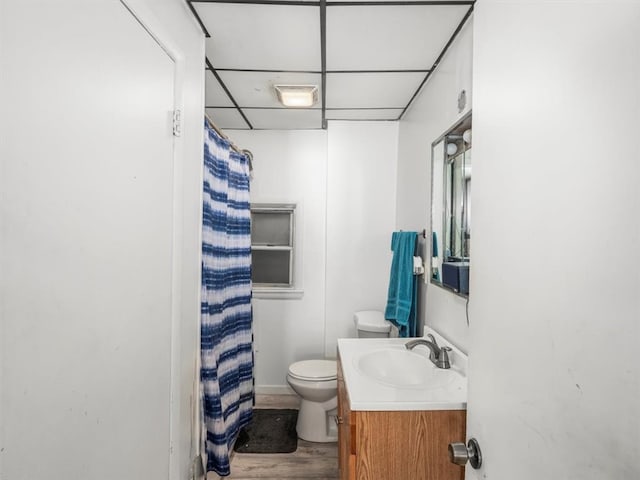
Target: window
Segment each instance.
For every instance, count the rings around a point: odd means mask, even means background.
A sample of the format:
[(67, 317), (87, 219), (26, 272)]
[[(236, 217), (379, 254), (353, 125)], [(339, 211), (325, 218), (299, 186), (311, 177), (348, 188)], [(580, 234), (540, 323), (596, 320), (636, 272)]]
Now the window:
[(253, 204), (251, 208), (252, 279), (254, 286), (259, 288), (263, 287), (288, 288), (293, 287), (294, 225), (295, 204)]

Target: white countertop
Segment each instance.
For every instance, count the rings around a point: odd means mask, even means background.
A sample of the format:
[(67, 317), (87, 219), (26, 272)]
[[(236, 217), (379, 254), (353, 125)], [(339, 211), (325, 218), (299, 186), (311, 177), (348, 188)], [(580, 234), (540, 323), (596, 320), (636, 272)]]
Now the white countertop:
[[(436, 375), (447, 375), (451, 377), (445, 386), (435, 388), (420, 386), (400, 387), (392, 386), (376, 380), (362, 373), (357, 366), (357, 361), (362, 355), (382, 349), (405, 349), (404, 344), (411, 339), (403, 338), (362, 339), (358, 338), (338, 339), (338, 347), (345, 383), (349, 398), (351, 410), (360, 411), (458, 410), (466, 410), (467, 395), (466, 356), (429, 328), (426, 332), (434, 334), (440, 346), (450, 346), (451, 370), (437, 369)], [(428, 357), (428, 347), (415, 347), (413, 351)]]

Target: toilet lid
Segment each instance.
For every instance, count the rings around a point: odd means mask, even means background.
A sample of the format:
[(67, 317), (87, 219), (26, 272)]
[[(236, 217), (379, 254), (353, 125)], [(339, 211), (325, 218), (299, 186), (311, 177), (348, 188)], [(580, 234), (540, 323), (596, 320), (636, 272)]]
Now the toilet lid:
[(332, 380), (337, 379), (337, 362), (334, 360), (306, 360), (293, 363), (289, 368), (289, 374), (296, 378), (313, 380), (317, 381)]
[(391, 329), (391, 323), (385, 319), (382, 312), (369, 310), (370, 311), (359, 311), (354, 314), (354, 320), (357, 330), (381, 333), (388, 333)]

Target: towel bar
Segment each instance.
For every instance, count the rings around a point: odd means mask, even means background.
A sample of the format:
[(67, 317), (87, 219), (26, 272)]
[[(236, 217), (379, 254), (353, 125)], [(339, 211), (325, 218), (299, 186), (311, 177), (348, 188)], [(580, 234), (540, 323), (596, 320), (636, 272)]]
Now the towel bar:
[[(420, 236), (426, 239), (426, 229), (423, 229), (422, 231), (418, 233), (418, 236)], [(400, 230), (401, 233), (404, 230)]]

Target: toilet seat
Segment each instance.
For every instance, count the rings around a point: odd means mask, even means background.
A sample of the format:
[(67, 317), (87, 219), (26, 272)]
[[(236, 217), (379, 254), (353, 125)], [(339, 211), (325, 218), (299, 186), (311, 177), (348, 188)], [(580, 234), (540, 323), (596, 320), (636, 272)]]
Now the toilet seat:
[(288, 373), (292, 378), (310, 381), (329, 381), (337, 379), (337, 362), (334, 360), (307, 360), (296, 362), (290, 365)]

